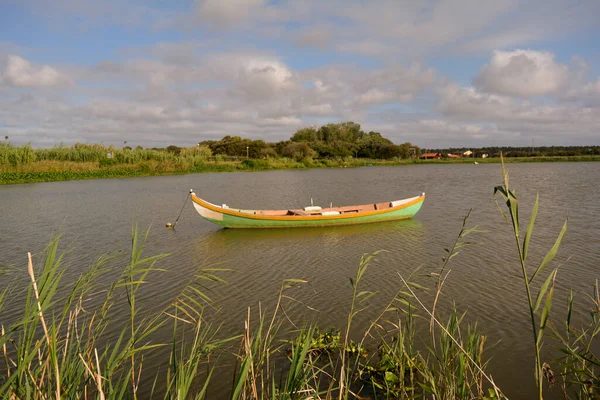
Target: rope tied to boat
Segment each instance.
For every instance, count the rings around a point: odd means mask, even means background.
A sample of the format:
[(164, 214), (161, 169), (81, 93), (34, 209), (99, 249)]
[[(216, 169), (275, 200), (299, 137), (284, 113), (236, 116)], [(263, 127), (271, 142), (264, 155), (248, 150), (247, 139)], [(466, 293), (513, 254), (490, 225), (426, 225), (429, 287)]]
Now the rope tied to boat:
[(188, 195), (186, 195), (186, 198), (178, 216), (173, 225), (169, 221), (166, 225), (167, 227), (172, 228), (174, 229), (183, 212), (184, 209), (190, 196), (193, 192), (193, 189), (190, 189)]

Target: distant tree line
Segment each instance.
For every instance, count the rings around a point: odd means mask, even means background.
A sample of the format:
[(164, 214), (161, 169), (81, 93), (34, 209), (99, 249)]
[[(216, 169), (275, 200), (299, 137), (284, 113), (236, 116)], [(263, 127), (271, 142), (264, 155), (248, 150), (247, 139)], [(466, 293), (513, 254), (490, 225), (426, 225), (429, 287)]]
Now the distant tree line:
[(460, 155), (469, 150), (473, 152), (472, 157), (480, 157), (485, 154), (490, 157), (499, 157), (501, 153), (507, 158), (516, 157), (541, 157), (548, 156), (552, 157), (569, 156), (600, 155), (600, 146), (538, 146), (516, 147), (504, 146), (500, 147), (496, 146), (476, 148), (468, 148), (464, 147), (458, 148), (453, 148), (431, 149), (423, 150), (423, 153), (440, 153), (444, 157), (450, 154), (455, 154)]
[[(479, 148), (469, 148), (463, 147), (422, 149), (408, 142), (398, 145), (374, 131), (364, 132), (359, 124), (352, 122), (329, 123), (320, 127), (307, 127), (299, 129), (287, 140), (276, 142), (268, 142), (228, 135), (219, 140), (208, 140), (200, 142), (198, 146), (202, 153), (211, 156), (222, 156), (238, 158), (277, 158), (286, 157), (300, 161), (306, 159), (342, 159), (348, 157), (378, 159), (398, 159), (417, 158), (426, 153), (438, 153), (445, 157), (449, 154), (463, 155), (469, 149), (472, 153), (469, 157), (499, 157), (501, 152), (506, 157), (574, 156), (591, 155), (600, 155), (600, 146), (526, 146), (520, 147), (500, 146), (491, 146)], [(166, 151), (178, 155), (186, 149), (172, 145), (167, 147)]]
[[(219, 155), (255, 158), (269, 158), (286, 157), (295, 159), (299, 161), (308, 158), (318, 158), (331, 159), (351, 157), (358, 158), (387, 159), (416, 157), (420, 155), (420, 148), (409, 143), (397, 145), (377, 132), (371, 131), (367, 133), (362, 130), (360, 125), (353, 122), (343, 122), (341, 123), (324, 125), (320, 127), (306, 127), (295, 132), (289, 140), (277, 142), (266, 142), (262, 140), (243, 139), (238, 136), (226, 136), (219, 140), (211, 140), (200, 142), (199, 146), (209, 147), (213, 155)], [(176, 151), (175, 146), (169, 146), (168, 151)]]

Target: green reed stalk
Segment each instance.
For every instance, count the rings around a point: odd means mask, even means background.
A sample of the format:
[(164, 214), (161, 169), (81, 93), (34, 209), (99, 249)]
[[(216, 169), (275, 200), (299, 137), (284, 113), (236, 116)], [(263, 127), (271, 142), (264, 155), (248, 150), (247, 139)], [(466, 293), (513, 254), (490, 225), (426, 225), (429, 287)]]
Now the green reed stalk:
[[(28, 287), (23, 316), (7, 328), (1, 323), (0, 350), (4, 360), (4, 374), (0, 378), (0, 398), (20, 399), (81, 398), (119, 399), (136, 396), (142, 377), (145, 354), (167, 344), (150, 342), (149, 337), (180, 311), (186, 311), (184, 319), (195, 326), (194, 340), (191, 346), (182, 344), (182, 350), (178, 365), (169, 375), (172, 379), (164, 382), (170, 399), (181, 398), (177, 394), (185, 393), (191, 398), (190, 385), (198, 380), (198, 368), (205, 363), (212, 352), (225, 342), (214, 338), (215, 333), (198, 315), (210, 299), (203, 291), (201, 282), (223, 282), (214, 273), (219, 269), (209, 268), (198, 271), (172, 305), (155, 314), (141, 314), (141, 308), (136, 302), (137, 293), (150, 272), (160, 270), (153, 264), (166, 255), (141, 257), (147, 235), (140, 235), (135, 227), (130, 261), (119, 277), (106, 289), (98, 289), (101, 276), (110, 270), (109, 263), (116, 260), (116, 256), (101, 256), (70, 288), (61, 281), (66, 269), (62, 264), (64, 253), (58, 254), (59, 236), (45, 249), (45, 258), (39, 268), (35, 268), (33, 260), (29, 260), (28, 267), (31, 283)], [(128, 324), (107, 343), (104, 332), (111, 322), (113, 311), (119, 312), (123, 289), (129, 301), (133, 327)], [(204, 397), (212, 373), (208, 370), (203, 384), (194, 395), (197, 400)], [(93, 297), (103, 294), (104, 300), (96, 310), (84, 305)], [(0, 294), (0, 309), (7, 292), (3, 290)], [(174, 338), (179, 329), (175, 324)]]
[(166, 257), (166, 255), (158, 255), (142, 259), (141, 258), (144, 246), (150, 231), (150, 227), (146, 232), (140, 245), (138, 242), (138, 229), (136, 225), (132, 232), (132, 244), (131, 249), (130, 262), (125, 271), (128, 281), (125, 287), (130, 308), (130, 332), (131, 338), (129, 351), (131, 355), (131, 385), (133, 398), (137, 400), (137, 391), (139, 384), (139, 373), (136, 380), (136, 364), (135, 360), (136, 350), (135, 346), (139, 338), (137, 337), (139, 328), (136, 325), (135, 320), (138, 310), (136, 307), (136, 295), (141, 286), (144, 282), (149, 272), (153, 270), (158, 270), (154, 266), (156, 262), (162, 258)]
[(50, 355), (50, 360), (53, 365), (54, 369), (56, 384), (56, 399), (61, 400), (61, 383), (57, 355), (56, 340), (50, 338), (50, 335), (45, 320), (44, 315), (40, 301), (40, 298), (37, 284), (33, 268), (31, 253), (28, 253), (28, 272), (31, 280), (39, 314), (39, 318), (42, 325), (44, 334)]
[[(567, 315), (564, 325), (564, 335), (557, 327), (552, 327), (556, 339), (560, 345), (560, 350), (564, 355), (556, 361), (561, 370), (562, 381), (561, 388), (565, 398), (570, 398), (573, 393), (577, 399), (596, 399), (600, 394), (600, 358), (596, 345), (600, 336), (600, 292), (597, 279), (593, 291), (593, 296), (589, 296), (592, 304), (588, 312), (589, 319), (583, 326), (575, 328), (573, 319), (574, 299), (572, 291), (567, 301)], [(550, 380), (554, 380), (554, 375), (547, 364), (545, 371)]]
[(357, 309), (357, 307), (378, 293), (365, 290), (359, 292), (358, 288), (361, 281), (368, 268), (371, 261), (380, 251), (367, 255), (362, 255), (355, 279), (350, 278), (350, 282), (353, 290), (350, 309), (347, 318), (347, 323), (345, 329), (344, 341), (341, 352), (341, 360), (339, 380), (339, 400), (347, 399), (349, 394), (350, 389), (349, 384), (350, 374), (346, 366), (348, 355), (349, 336), (353, 320), (363, 309)]
[(434, 300), (431, 310), (430, 329), (430, 335), (432, 340), (432, 344), (435, 350), (436, 343), (434, 327), (435, 325), (435, 313), (440, 294), (446, 278), (448, 277), (449, 271), (445, 276), (444, 274), (451, 260), (459, 254), (462, 249), (475, 243), (464, 240), (466, 239), (464, 238), (473, 233), (483, 232), (485, 231), (478, 230), (476, 226), (467, 229), (466, 225), (472, 211), (471, 209), (463, 219), (462, 227), (450, 248), (445, 248), (444, 250), (447, 254), (442, 258), (443, 263), (433, 275), (437, 276)]
[[(495, 394), (499, 397), (501, 392), (491, 377), (487, 375), (477, 361), (481, 357), (476, 353), (468, 352), (461, 343), (460, 340), (455, 337), (460, 320), (456, 318), (456, 313), (453, 314), (447, 326), (445, 326), (436, 318), (432, 314), (429, 310), (418, 297), (405, 279), (399, 274), (399, 276), (405, 286), (417, 303), (440, 328), (444, 334), (441, 338), (446, 341), (442, 351), (442, 360), (449, 360), (455, 358), (449, 356), (450, 348), (449, 346), (451, 342), (459, 349), (461, 354), (465, 356), (471, 366), (472, 364), (480, 374), (493, 386)], [(456, 382), (463, 384), (463, 379), (457, 379)], [(442, 371), (439, 376), (444, 377), (445, 373)], [(479, 345), (478, 349), (482, 347)]]
[[(541, 355), (542, 342), (544, 331), (547, 325), (551, 306), (555, 280), (558, 270), (558, 266), (549, 274), (540, 288), (534, 302), (530, 285), (534, 279), (556, 255), (567, 228), (566, 220), (555, 243), (531, 276), (528, 275), (526, 264), (528, 249), (537, 215), (539, 199), (539, 192), (536, 198), (524, 239), (522, 243), (519, 236), (520, 229), (517, 197), (514, 191), (509, 189), (509, 182), (508, 173), (505, 168), (502, 156), (501, 155), (504, 185), (494, 187), (494, 198), (499, 193), (503, 198), (509, 211), (523, 278), (524, 287), (526, 292), (529, 310), (535, 354), (535, 376), (538, 395), (539, 400), (543, 400), (543, 383), (544, 379)], [(536, 320), (536, 313), (545, 297), (544, 307), (541, 312), (539, 324)], [(499, 207), (500, 212), (506, 219), (505, 215)]]

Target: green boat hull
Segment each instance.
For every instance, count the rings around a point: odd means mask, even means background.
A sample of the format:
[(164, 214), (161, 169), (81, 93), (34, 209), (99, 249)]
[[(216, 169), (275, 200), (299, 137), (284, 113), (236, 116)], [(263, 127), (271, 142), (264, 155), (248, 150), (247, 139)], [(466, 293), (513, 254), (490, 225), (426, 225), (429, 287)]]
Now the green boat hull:
[(424, 195), (417, 200), (403, 207), (380, 213), (367, 213), (370, 215), (362, 215), (338, 217), (290, 218), (267, 218), (238, 215), (232, 215), (215, 211), (203, 206), (194, 200), (193, 205), (202, 217), (215, 224), (228, 228), (270, 228), (321, 227), (351, 225), (410, 219), (419, 211), (423, 203)]

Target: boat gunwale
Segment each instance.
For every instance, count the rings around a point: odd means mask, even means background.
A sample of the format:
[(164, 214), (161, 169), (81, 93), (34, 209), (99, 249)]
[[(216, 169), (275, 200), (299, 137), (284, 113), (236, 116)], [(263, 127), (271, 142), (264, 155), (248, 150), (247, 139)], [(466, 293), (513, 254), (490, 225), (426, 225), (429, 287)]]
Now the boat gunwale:
[(218, 213), (230, 215), (235, 217), (260, 220), (281, 221), (315, 221), (324, 220), (347, 219), (352, 219), (367, 216), (380, 215), (397, 211), (406, 208), (424, 201), (425, 197), (425, 192), (411, 201), (397, 206), (382, 210), (377, 210), (359, 213), (351, 213), (336, 215), (293, 215), (275, 216), (251, 214), (241, 212), (228, 208), (222, 208), (206, 201), (195, 195), (195, 193), (190, 193), (192, 201), (205, 208)]

